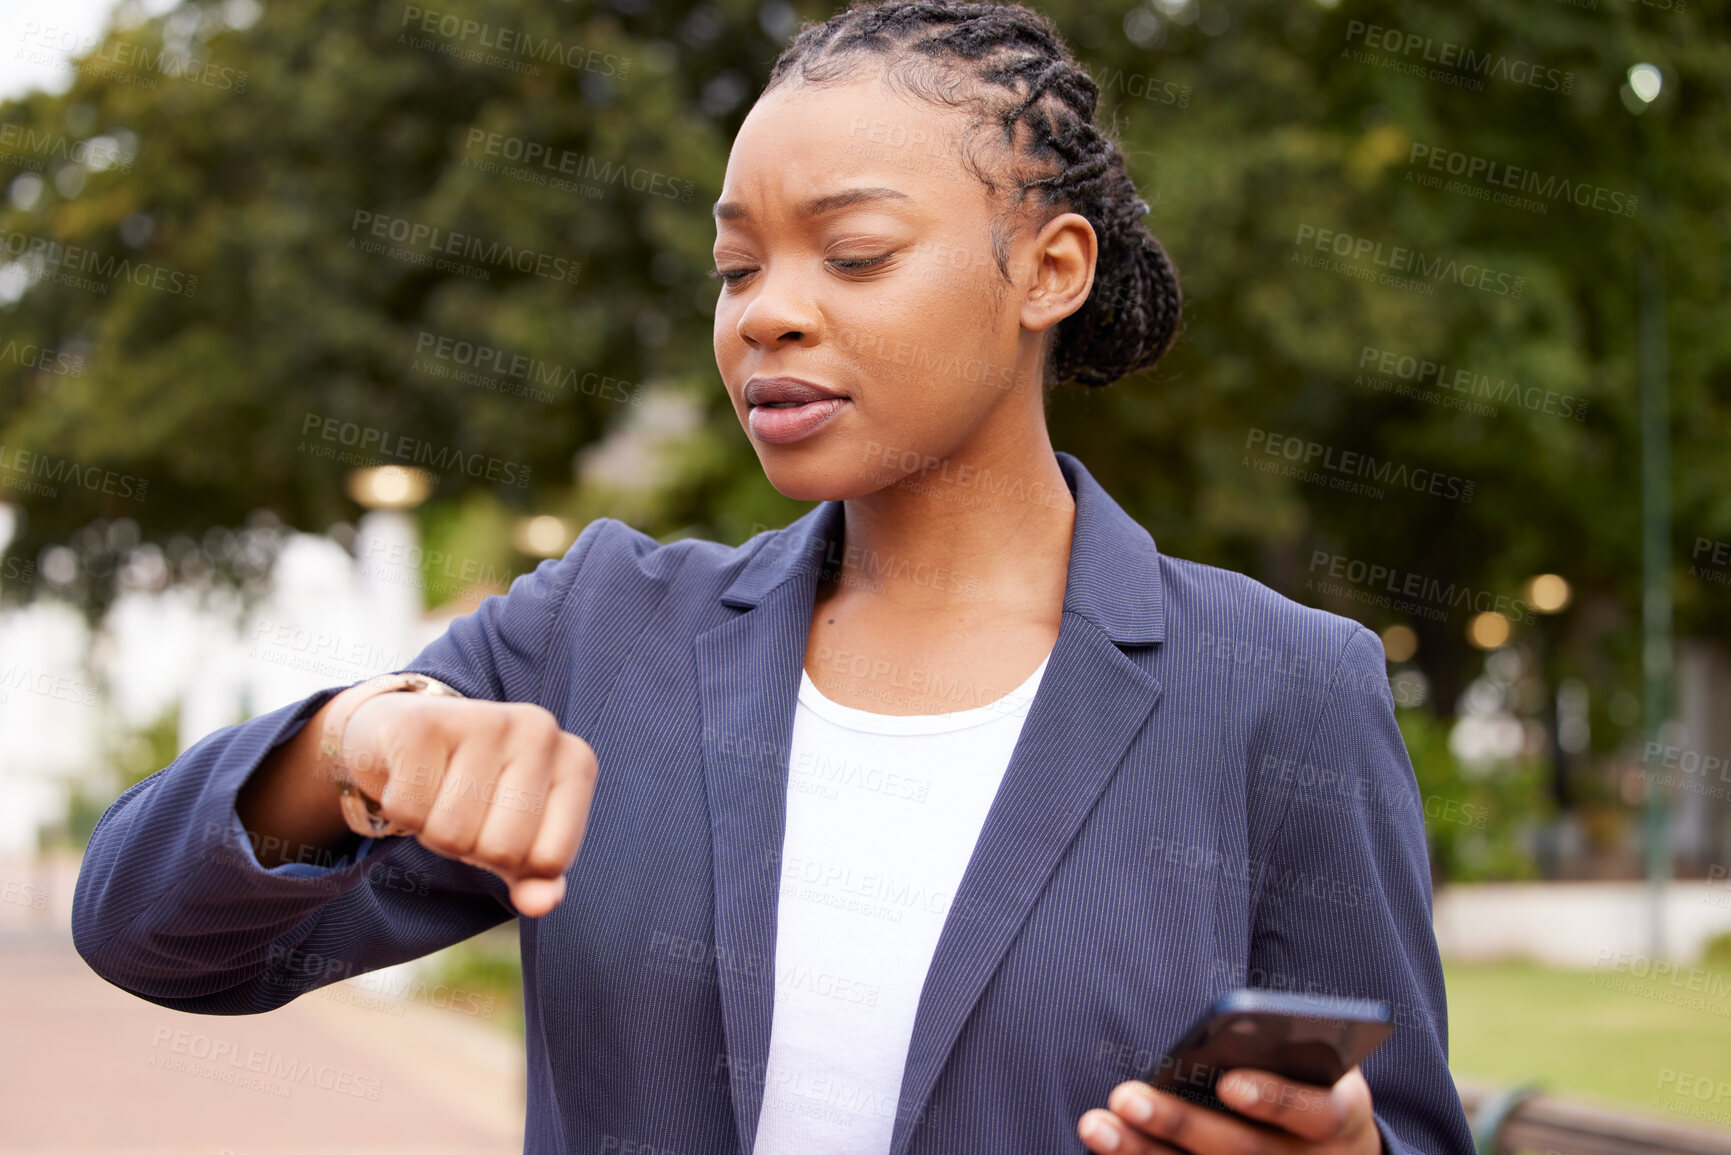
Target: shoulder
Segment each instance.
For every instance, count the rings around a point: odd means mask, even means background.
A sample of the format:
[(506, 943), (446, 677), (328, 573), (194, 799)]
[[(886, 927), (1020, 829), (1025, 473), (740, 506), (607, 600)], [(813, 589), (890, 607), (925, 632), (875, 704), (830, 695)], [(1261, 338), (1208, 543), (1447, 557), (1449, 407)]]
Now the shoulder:
[(1382, 643), (1375, 633), (1352, 618), (1305, 605), (1244, 574), (1214, 566), (1160, 554), (1166, 648), (1183, 664), (1233, 674), (1232, 680), (1322, 688), (1346, 678), (1387, 690)]
[(618, 519), (603, 516), (589, 522), (563, 557), (553, 564), (558, 573), (551, 584), (563, 589), (566, 597), (602, 603), (616, 613), (628, 608), (632, 601), (664, 602), (670, 594), (712, 604), (762, 550), (776, 548), (785, 530), (764, 530), (737, 547), (702, 538), (682, 538), (663, 542)]

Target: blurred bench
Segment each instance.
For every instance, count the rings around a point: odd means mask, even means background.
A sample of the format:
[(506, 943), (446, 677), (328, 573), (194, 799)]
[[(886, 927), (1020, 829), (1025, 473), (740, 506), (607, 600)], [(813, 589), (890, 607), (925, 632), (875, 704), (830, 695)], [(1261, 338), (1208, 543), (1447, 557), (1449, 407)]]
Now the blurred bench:
[(1513, 1155), (1522, 1151), (1555, 1155), (1731, 1155), (1731, 1129), (1665, 1119), (1635, 1112), (1608, 1109), (1536, 1092), (1531, 1088), (1502, 1088), (1462, 1081), (1457, 1085), (1481, 1155)]

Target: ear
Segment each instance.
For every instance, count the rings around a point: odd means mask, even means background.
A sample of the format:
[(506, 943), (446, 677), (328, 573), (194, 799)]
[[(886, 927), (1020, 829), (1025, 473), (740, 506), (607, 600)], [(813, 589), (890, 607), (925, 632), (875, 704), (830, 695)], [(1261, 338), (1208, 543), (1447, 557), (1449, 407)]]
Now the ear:
[(1021, 305), (1020, 322), (1023, 329), (1034, 332), (1044, 331), (1078, 310), (1086, 301), (1092, 286), (1098, 250), (1096, 233), (1086, 218), (1076, 212), (1063, 212), (1052, 218), (1037, 231), (1026, 252), (1026, 268), (1031, 275)]

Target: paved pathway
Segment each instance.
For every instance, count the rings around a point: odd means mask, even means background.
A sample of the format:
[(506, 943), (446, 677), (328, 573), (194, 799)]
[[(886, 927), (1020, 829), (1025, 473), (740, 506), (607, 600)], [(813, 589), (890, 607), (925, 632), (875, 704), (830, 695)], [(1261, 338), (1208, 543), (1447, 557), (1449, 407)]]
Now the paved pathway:
[(313, 1151), (335, 1155), (517, 1155), (521, 1152), (524, 1109), (523, 1054), (516, 1038), (483, 1019), (339, 983), (260, 1016), (212, 1016), (169, 1011), (120, 990), (93, 973), (73, 949), (64, 921), (74, 875), (62, 868), (34, 868), (23, 884), (42, 887), (51, 899), (41, 911), (15, 900), (0, 904), (0, 1151), (10, 1155), (301, 1155)]

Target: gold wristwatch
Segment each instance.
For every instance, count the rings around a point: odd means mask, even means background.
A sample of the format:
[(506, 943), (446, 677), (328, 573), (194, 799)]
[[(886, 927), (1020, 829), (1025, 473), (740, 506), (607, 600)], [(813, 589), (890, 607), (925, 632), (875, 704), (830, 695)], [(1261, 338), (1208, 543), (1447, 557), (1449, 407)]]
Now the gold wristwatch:
[(443, 696), (462, 698), (466, 696), (443, 682), (418, 673), (388, 673), (375, 676), (342, 691), (332, 699), (321, 738), (320, 753), (330, 776), (338, 786), (342, 814), (350, 829), (360, 836), (376, 838), (410, 833), (381, 816), (379, 802), (361, 791), (352, 778), (342, 752), (344, 735), (350, 718), (363, 703), (383, 693), (400, 691), (423, 692)]

